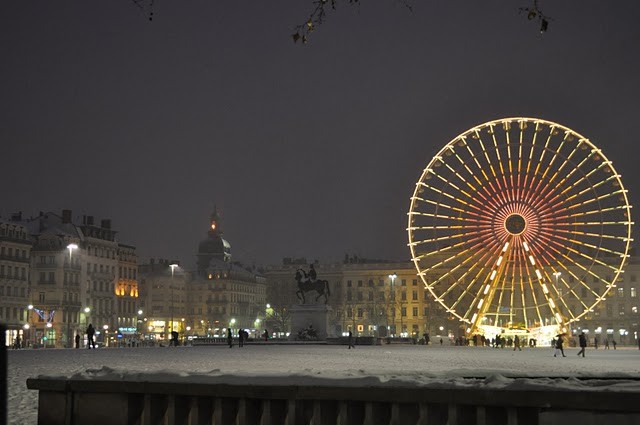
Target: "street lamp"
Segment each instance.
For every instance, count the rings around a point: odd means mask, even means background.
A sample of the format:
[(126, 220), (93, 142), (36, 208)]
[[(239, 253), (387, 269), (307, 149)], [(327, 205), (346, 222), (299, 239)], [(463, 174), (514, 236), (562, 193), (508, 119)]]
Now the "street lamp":
[(72, 256), (73, 251), (78, 249), (78, 245), (74, 243), (72, 243), (67, 245), (67, 248), (69, 251), (70, 258), (70, 262), (71, 264)]
[(109, 340), (108, 333), (109, 325), (106, 324), (104, 325), (103, 326), (104, 333), (103, 338), (104, 346), (107, 347), (108, 345)]
[(169, 266), (171, 270), (171, 311), (170, 332), (174, 331), (173, 330), (174, 305), (174, 291), (173, 293), (174, 287), (174, 271), (178, 266), (179, 268), (178, 264), (170, 264)]
[(390, 296), (392, 303), (392, 325), (395, 331), (395, 279), (397, 278), (397, 274), (394, 272), (393, 274), (389, 274), (388, 277), (390, 278), (391, 282), (391, 292)]

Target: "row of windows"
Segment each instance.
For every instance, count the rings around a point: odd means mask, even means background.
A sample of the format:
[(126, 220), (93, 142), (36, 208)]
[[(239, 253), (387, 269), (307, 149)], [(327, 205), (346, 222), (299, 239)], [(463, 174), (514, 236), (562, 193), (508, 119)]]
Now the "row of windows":
[(27, 239), (27, 235), (24, 228), (20, 227), (3, 225), (4, 226), (0, 226), (0, 236), (6, 236), (10, 238), (22, 239), (25, 240)]
[(18, 280), (27, 280), (27, 269), (24, 267), (14, 267), (10, 266), (0, 265), (0, 278), (12, 278)]
[[(11, 296), (16, 297), (26, 297), (26, 288), (24, 287), (17, 287), (7, 286), (6, 289), (6, 296), (9, 297)], [(5, 295), (5, 286), (0, 286), (0, 297)]]
[[(363, 318), (365, 314), (365, 308), (357, 308), (355, 311), (357, 318)], [(414, 307), (411, 309), (412, 317), (419, 317), (419, 307)], [(400, 309), (400, 315), (403, 317), (408, 317), (408, 310), (405, 306)], [(430, 309), (428, 307), (424, 307), (422, 317), (429, 317), (430, 313)], [(372, 317), (376, 316), (374, 309), (367, 309), (366, 312), (368, 317)], [(349, 307), (346, 311), (347, 317), (352, 318), (354, 314), (354, 310)], [(395, 317), (396, 309), (391, 307), (390, 312), (390, 317)], [(336, 314), (339, 320), (342, 316), (342, 311), (338, 310)]]
[(5, 257), (20, 259), (27, 259), (27, 251), (23, 249), (21, 250), (17, 248), (7, 247), (9, 248), (7, 248), (3, 246), (1, 247), (0, 248), (0, 256), (3, 257), (7, 256)]
[[(377, 281), (377, 286), (384, 286), (385, 284), (385, 280), (379, 278)], [(367, 283), (367, 286), (372, 287), (374, 286), (374, 281), (373, 279), (369, 279)], [(400, 282), (400, 286), (407, 286), (407, 279), (401, 279)], [(413, 278), (412, 282), (412, 286), (418, 286), (418, 280)], [(363, 287), (363, 280), (358, 280), (357, 283), (357, 287)], [(351, 280), (347, 280), (347, 287), (352, 287), (353, 285), (353, 281)], [(336, 282), (337, 286), (341, 286), (341, 282)]]
[(133, 280), (137, 279), (137, 269), (132, 267), (125, 267), (119, 266), (119, 272), (118, 277)]
[(88, 246), (87, 249), (87, 253), (90, 257), (92, 255), (96, 257), (108, 258), (115, 259), (116, 257), (116, 250), (112, 249), (108, 249), (99, 247)]
[(0, 319), (22, 321), (26, 321), (27, 314), (25, 309), (14, 307), (0, 307)]

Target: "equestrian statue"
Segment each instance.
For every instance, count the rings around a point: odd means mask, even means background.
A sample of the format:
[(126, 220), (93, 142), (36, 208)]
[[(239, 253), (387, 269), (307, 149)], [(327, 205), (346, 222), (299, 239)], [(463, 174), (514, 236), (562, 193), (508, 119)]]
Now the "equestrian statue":
[(296, 272), (295, 277), (298, 287), (296, 294), (299, 300), (301, 300), (303, 304), (306, 303), (305, 292), (316, 291), (318, 295), (315, 300), (317, 302), (320, 297), (324, 296), (326, 305), (328, 301), (328, 296), (330, 296), (330, 288), (327, 280), (318, 280), (313, 264), (311, 263), (309, 273), (299, 267)]

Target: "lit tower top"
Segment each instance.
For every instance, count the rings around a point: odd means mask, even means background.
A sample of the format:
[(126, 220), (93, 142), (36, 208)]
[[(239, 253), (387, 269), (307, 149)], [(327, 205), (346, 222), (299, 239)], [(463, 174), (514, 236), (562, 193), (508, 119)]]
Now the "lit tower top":
[(221, 220), (216, 208), (214, 206), (214, 210), (210, 217), (207, 238), (203, 240), (199, 243), (197, 258), (197, 267), (199, 275), (206, 276), (211, 260), (229, 262), (231, 258), (231, 245), (222, 236)]

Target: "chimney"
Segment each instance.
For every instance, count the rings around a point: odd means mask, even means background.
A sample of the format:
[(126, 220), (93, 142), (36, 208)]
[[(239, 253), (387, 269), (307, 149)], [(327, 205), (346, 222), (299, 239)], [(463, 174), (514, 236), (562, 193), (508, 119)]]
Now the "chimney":
[(72, 217), (72, 211), (67, 209), (63, 209), (65, 210), (62, 210), (62, 223), (65, 224), (71, 223)]
[(111, 229), (111, 220), (109, 219), (102, 219), (101, 222), (101, 228), (106, 229)]

